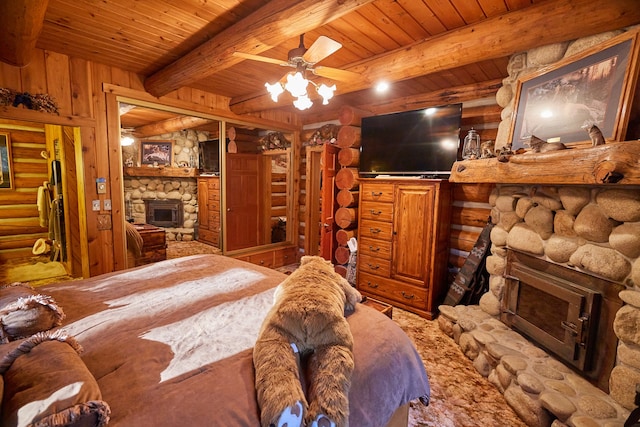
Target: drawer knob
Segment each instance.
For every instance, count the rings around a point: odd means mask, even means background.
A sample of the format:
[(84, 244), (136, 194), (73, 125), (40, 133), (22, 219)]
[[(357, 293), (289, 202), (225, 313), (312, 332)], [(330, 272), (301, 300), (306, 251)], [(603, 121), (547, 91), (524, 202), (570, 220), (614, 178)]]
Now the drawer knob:
[(370, 245), (369, 246), (369, 250), (373, 252), (378, 252), (380, 249), (380, 247), (374, 247)]
[(375, 211), (374, 209), (370, 209), (370, 213), (373, 215), (377, 215), (376, 216), (381, 214), (383, 212), (381, 211)]
[(260, 260), (260, 264), (263, 265), (264, 264), (264, 260)]
[(402, 291), (401, 293), (403, 297), (410, 300), (414, 299), (415, 295), (413, 294), (409, 294), (411, 295), (406, 294), (405, 291)]
[(380, 233), (382, 230), (378, 228), (370, 228), (370, 232), (374, 234)]
[(378, 197), (382, 195), (384, 193), (382, 192), (376, 192), (372, 191), (371, 193), (372, 197)]
[(368, 265), (370, 269), (375, 270), (379, 269), (381, 267), (378, 265), (374, 265), (370, 263), (367, 263), (367, 265)]
[(369, 281), (368, 280), (367, 284), (369, 287), (374, 288), (378, 288), (379, 285), (376, 283), (372, 283)]

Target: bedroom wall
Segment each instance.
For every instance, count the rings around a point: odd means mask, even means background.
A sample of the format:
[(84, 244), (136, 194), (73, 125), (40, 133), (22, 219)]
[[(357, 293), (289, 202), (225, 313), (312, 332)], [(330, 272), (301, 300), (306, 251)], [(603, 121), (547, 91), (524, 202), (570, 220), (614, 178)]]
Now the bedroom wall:
[[(142, 98), (159, 103), (212, 114), (228, 111), (228, 98), (190, 88), (183, 88), (160, 98), (153, 98), (144, 91), (142, 76), (116, 68), (50, 51), (35, 50), (31, 64), (21, 68), (0, 63), (0, 87), (33, 94), (48, 94), (54, 98), (59, 108), (59, 115), (6, 106), (0, 110), (0, 118), (81, 127), (83, 161), (88, 249), (88, 274), (92, 276), (125, 268), (127, 255), (123, 252), (125, 235), (123, 226), (99, 226), (99, 221), (106, 218), (114, 224), (123, 224), (123, 213), (120, 208), (123, 204), (119, 136), (109, 139), (110, 117), (118, 117), (115, 93), (127, 88), (127, 95), (135, 99)], [(291, 113), (278, 112), (255, 115), (256, 118), (290, 124), (296, 123), (297, 117)], [(91, 200), (101, 200), (102, 207), (105, 199), (111, 199), (114, 207), (113, 211), (91, 211)], [(98, 177), (107, 178), (107, 194), (97, 194), (96, 181)]]

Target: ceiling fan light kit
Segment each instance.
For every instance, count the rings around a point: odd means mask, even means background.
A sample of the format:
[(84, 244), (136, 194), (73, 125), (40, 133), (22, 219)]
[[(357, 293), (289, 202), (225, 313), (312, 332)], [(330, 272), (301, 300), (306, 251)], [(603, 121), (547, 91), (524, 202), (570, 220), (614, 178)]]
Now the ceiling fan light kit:
[(278, 82), (273, 84), (264, 83), (273, 101), (277, 102), (279, 95), (287, 91), (295, 98), (293, 103), (296, 108), (303, 110), (310, 108), (313, 104), (307, 92), (307, 87), (310, 83), (315, 87), (316, 91), (323, 99), (323, 105), (327, 105), (329, 101), (334, 95), (336, 84), (329, 86), (323, 83), (318, 85), (304, 76), (307, 70), (319, 75), (327, 77), (332, 75), (337, 76), (350, 74), (348, 72), (327, 67), (313, 68), (315, 64), (341, 48), (341, 44), (325, 36), (320, 36), (307, 50), (304, 46), (304, 33), (300, 38), (300, 45), (296, 48), (289, 51), (287, 63), (270, 58), (238, 52), (234, 53), (239, 57), (254, 60), (288, 66), (296, 68), (296, 72), (290, 72)]

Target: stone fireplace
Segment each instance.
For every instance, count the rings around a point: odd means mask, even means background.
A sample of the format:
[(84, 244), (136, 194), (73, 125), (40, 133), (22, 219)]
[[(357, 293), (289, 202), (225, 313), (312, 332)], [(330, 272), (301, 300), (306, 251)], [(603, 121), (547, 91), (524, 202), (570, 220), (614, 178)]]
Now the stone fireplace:
[[(495, 158), (457, 162), (452, 170), (451, 181), (463, 183), (496, 183), (489, 202), (492, 209), (491, 251), (485, 264), (490, 276), (488, 290), (476, 306), (441, 306), (440, 328), (455, 339), (477, 370), (500, 390), (509, 404), (529, 426), (622, 426), (635, 404), (636, 387), (640, 381), (640, 145), (633, 133), (630, 141), (590, 147), (583, 144), (553, 153), (516, 154), (499, 163)], [(519, 78), (618, 35), (622, 30), (536, 48), (512, 56), (507, 67), (509, 74), (495, 98), (503, 110), (495, 144), (499, 148), (509, 144)], [(637, 111), (640, 100), (640, 89), (638, 85), (633, 106), (626, 107)], [(632, 119), (629, 128), (638, 129)]]
[[(640, 381), (640, 268), (640, 187), (517, 185), (497, 184), (490, 201), (492, 212), (491, 253), (485, 265), (490, 276), (489, 291), (482, 296), (478, 306), (441, 306), (440, 328), (456, 340), (478, 370), (503, 392), (507, 401), (529, 426), (549, 426), (554, 419), (574, 426), (620, 425), (634, 407), (635, 387)], [(583, 326), (593, 335), (593, 353), (585, 366), (577, 366), (574, 353), (562, 362), (561, 351), (546, 343), (536, 341), (530, 325), (511, 328), (501, 321), (516, 315), (512, 300), (520, 296), (529, 302), (520, 306), (523, 312), (535, 310), (558, 322), (551, 327), (561, 330), (561, 337), (579, 335)], [(564, 282), (566, 298), (557, 292), (556, 297), (540, 304), (540, 293), (529, 290), (522, 294), (515, 294), (509, 283), (516, 276), (525, 281), (540, 274), (544, 288), (554, 281)], [(572, 325), (560, 314), (568, 298), (574, 306), (576, 324)], [(579, 296), (571, 286), (572, 280), (586, 289), (587, 282), (598, 282), (591, 291)], [(589, 312), (589, 325), (577, 325), (594, 300), (598, 309)], [(526, 262), (512, 269), (515, 257)], [(532, 309), (532, 299), (537, 299), (538, 306)]]

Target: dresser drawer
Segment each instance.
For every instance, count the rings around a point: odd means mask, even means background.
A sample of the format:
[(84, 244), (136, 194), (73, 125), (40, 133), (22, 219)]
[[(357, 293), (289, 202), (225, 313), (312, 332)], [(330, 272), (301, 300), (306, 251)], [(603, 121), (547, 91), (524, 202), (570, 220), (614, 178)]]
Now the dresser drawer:
[(376, 221), (363, 219), (359, 226), (360, 238), (367, 237), (378, 239), (385, 241), (391, 241), (392, 233), (392, 224), (387, 222)]
[(368, 202), (363, 202), (360, 208), (360, 219), (368, 219), (380, 221), (391, 222), (393, 218), (393, 203), (376, 202), (366, 201)]
[(362, 272), (358, 272), (357, 288), (362, 292), (366, 294), (372, 294), (380, 297), (388, 301), (395, 301), (399, 303), (420, 309), (425, 309), (427, 305), (427, 289), (409, 285), (389, 279)]
[(358, 245), (358, 250), (359, 254), (372, 256), (383, 259), (387, 260), (391, 260), (391, 242), (366, 237), (362, 237)]
[(393, 202), (394, 198), (394, 184), (389, 184), (364, 183), (361, 188), (361, 201), (388, 202)]
[(390, 260), (383, 259), (366, 255), (359, 255), (359, 261), (358, 265), (359, 271), (370, 273), (384, 277), (390, 277)]
[(274, 267), (279, 267), (295, 263), (297, 260), (296, 256), (297, 252), (297, 247), (292, 247), (288, 248), (285, 248), (274, 252)]

